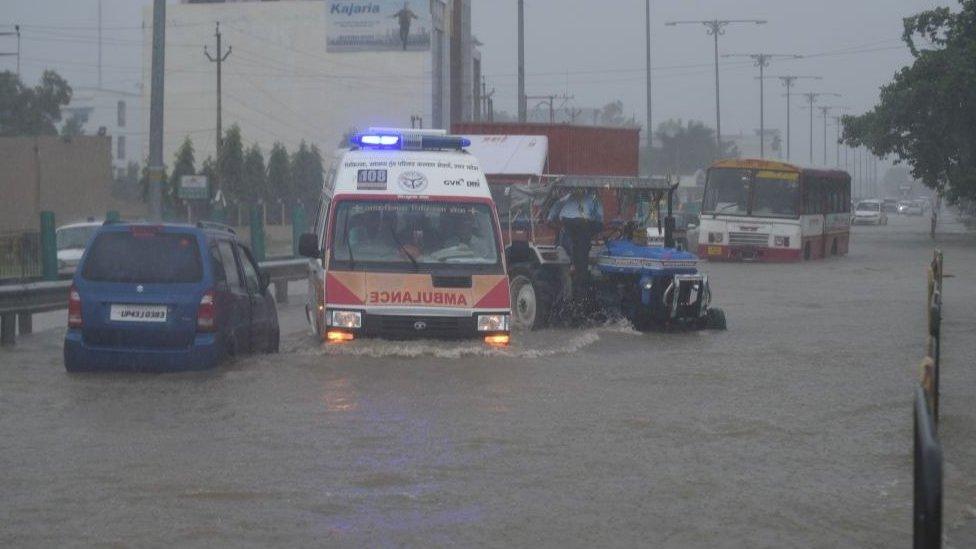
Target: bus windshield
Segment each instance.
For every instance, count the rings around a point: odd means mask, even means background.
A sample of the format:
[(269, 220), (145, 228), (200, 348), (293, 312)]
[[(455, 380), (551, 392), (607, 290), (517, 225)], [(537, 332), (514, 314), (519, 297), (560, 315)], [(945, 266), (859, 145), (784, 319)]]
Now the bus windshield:
[(500, 257), (492, 213), (489, 205), (444, 202), (369, 201), (341, 201), (337, 206), (331, 246), (333, 268), (355, 269), (360, 268), (409, 272), (421, 270), (429, 271), (444, 266), (450, 266), (452, 270), (467, 268), (481, 270), (487, 267), (501, 267)]
[(757, 171), (753, 183), (753, 194), (752, 215), (762, 217), (796, 217), (797, 213), (798, 183), (798, 174), (789, 172), (767, 171)]
[(781, 171), (722, 168), (710, 170), (702, 205), (702, 213), (729, 215), (780, 218), (795, 218), (797, 214), (797, 206), (799, 194), (799, 178), (797, 173)]

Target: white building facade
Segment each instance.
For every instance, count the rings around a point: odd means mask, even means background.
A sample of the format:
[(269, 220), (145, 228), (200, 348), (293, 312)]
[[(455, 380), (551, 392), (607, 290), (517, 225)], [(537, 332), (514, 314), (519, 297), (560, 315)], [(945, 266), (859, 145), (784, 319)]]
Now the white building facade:
[[(257, 143), (266, 154), (275, 142), (281, 142), (291, 153), (303, 141), (317, 145), (326, 157), (339, 147), (350, 131), (370, 126), (423, 127), (449, 127), (452, 114), (452, 86), (463, 86), (462, 100), (473, 101), (472, 69), (452, 79), (452, 28), (457, 28), (454, 5), (465, 5), (470, 19), (470, 0), (284, 0), (273, 2), (189, 2), (167, 5), (164, 114), (164, 161), (171, 165), (174, 153), (186, 137), (192, 138), (198, 163), (215, 156), (217, 103), (216, 47), (215, 26), (219, 22), (223, 54), (230, 52), (222, 66), (222, 124), (224, 132), (233, 124), (240, 126), (245, 146)], [(152, 10), (145, 9), (143, 100), (149, 106), (152, 44)], [(465, 40), (470, 45), (470, 21), (457, 31), (466, 33)], [(147, 129), (150, 110), (142, 112)], [(143, 145), (143, 155), (148, 154), (148, 138)], [(470, 115), (471, 106), (459, 112)]]
[(142, 165), (145, 159), (143, 147), (143, 129), (142, 96), (140, 92), (98, 88), (74, 88), (70, 103), (62, 108), (62, 124), (73, 117), (79, 119), (84, 135), (106, 135), (111, 137), (112, 164), (113, 174), (119, 180), (125, 175), (127, 165), (132, 162)]

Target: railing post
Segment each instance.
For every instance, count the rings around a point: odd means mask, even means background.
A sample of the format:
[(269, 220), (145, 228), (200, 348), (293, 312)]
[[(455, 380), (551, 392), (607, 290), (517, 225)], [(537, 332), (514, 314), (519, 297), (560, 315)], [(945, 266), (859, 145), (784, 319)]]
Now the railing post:
[(263, 223), (263, 207), (260, 205), (253, 205), (250, 209), (250, 237), (251, 249), (256, 261), (265, 261), (265, 237)]
[(305, 211), (303, 205), (299, 202), (293, 207), (291, 219), (293, 232), (293, 256), (298, 257), (299, 255), (299, 242), (301, 235), (307, 231), (307, 224)]
[(277, 303), (288, 303), (288, 285), (289, 281), (285, 280), (283, 281), (275, 281), (274, 284), (275, 299)]
[(18, 333), (21, 335), (28, 335), (32, 333), (32, 313), (28, 311), (29, 312), (22, 312), (18, 313), (17, 323), (18, 325)]
[(55, 221), (55, 216), (53, 212), (43, 210), (40, 214), (40, 233), (42, 275), (45, 280), (57, 280), (58, 274)]
[(16, 317), (16, 313), (4, 313), (0, 315), (0, 346), (4, 347), (11, 346), (15, 344)]

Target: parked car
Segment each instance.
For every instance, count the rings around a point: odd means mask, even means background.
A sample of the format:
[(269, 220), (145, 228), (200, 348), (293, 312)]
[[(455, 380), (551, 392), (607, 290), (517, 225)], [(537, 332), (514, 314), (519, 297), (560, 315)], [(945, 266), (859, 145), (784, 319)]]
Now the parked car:
[(90, 221), (61, 226), (56, 229), (56, 240), (58, 267), (59, 274), (69, 274), (73, 273), (79, 262), (87, 245), (91, 238), (102, 224), (101, 222)]
[(853, 224), (865, 224), (886, 225), (888, 221), (887, 214), (881, 200), (871, 199), (858, 202), (853, 211), (851, 222)]
[(249, 250), (230, 229), (208, 224), (191, 225), (108, 223), (97, 229), (75, 272), (69, 296), (68, 325), (64, 346), (64, 365), (69, 372), (99, 369), (164, 370), (187, 370), (212, 368), (227, 356), (251, 352), (277, 352), (279, 344), (279, 329), (275, 302), (268, 289), (269, 279), (263, 275)]

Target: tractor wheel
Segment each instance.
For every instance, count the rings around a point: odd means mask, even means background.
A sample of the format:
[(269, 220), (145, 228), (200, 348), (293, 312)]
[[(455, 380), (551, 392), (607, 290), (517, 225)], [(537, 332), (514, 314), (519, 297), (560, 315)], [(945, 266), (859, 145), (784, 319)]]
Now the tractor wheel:
[(528, 266), (518, 266), (511, 269), (510, 278), (510, 284), (513, 327), (520, 329), (539, 329), (548, 326), (556, 293), (555, 285), (542, 269)]
[(723, 309), (716, 308), (708, 308), (704, 322), (704, 328), (711, 330), (726, 330), (727, 328), (726, 316)]

